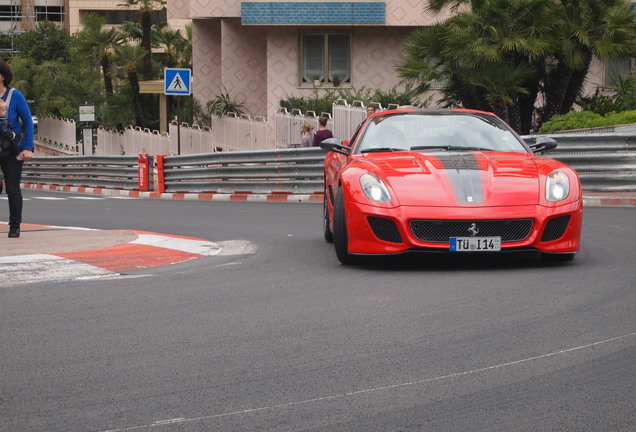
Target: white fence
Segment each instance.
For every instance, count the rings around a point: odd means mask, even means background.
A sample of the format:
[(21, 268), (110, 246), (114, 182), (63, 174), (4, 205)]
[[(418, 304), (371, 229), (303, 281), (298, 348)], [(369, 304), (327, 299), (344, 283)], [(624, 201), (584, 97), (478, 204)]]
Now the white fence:
[(37, 139), (47, 145), (63, 152), (67, 152), (71, 154), (77, 154), (78, 148), (78, 144), (76, 140), (76, 124), (74, 120), (54, 118), (43, 118), (39, 120)]
[[(276, 132), (276, 148), (298, 147), (301, 139), (301, 126), (305, 123), (311, 123), (316, 131), (318, 128), (318, 123), (319, 115), (312, 111), (309, 111), (304, 114), (298, 110), (294, 110), (290, 113), (284, 107), (275, 116)], [(331, 129), (335, 137), (346, 139), (351, 137), (360, 123), (366, 118), (366, 110), (363, 101), (355, 101), (350, 105), (344, 100), (340, 99), (332, 106), (332, 114), (328, 113), (321, 113), (329, 118), (327, 128)]]
[(305, 123), (309, 123), (313, 125), (315, 129), (318, 128), (318, 117), (313, 111), (309, 112), (304, 115), (298, 110), (293, 110), (290, 114), (285, 108), (281, 108), (275, 117), (276, 143), (277, 148), (299, 147), (301, 139), (301, 126)]
[(111, 131), (101, 128), (97, 129), (97, 143), (94, 149), (94, 154), (99, 155), (136, 155), (140, 153), (155, 154), (162, 154), (168, 152), (170, 139), (168, 135), (146, 129), (129, 127), (122, 132)]
[[(314, 112), (301, 113), (298, 109), (290, 113), (283, 109), (274, 117), (274, 145), (269, 143), (267, 119), (261, 117), (237, 116), (233, 114), (221, 118), (213, 117), (211, 127), (202, 129), (198, 125), (170, 124), (168, 134), (130, 126), (121, 132), (98, 128), (94, 148), (94, 155), (131, 155), (140, 153), (155, 154), (183, 155), (224, 151), (246, 151), (298, 147), (301, 139), (301, 127), (303, 123), (308, 122), (314, 125), (314, 130), (318, 129), (318, 115)], [(55, 146), (75, 154), (81, 153), (81, 143), (77, 142), (76, 123), (72, 120), (45, 118), (40, 121), (38, 138), (43, 144)], [(357, 127), (366, 117), (365, 105), (359, 100), (350, 105), (342, 99), (333, 104), (333, 116), (328, 113), (320, 113), (329, 116), (327, 127), (333, 131), (334, 136), (347, 139), (354, 133)]]
[(265, 120), (261, 118), (253, 119), (246, 117), (229, 116), (221, 118), (212, 118), (212, 128), (201, 128), (197, 125), (178, 124), (173, 122), (169, 127), (169, 133), (160, 134), (156, 131), (130, 127), (123, 132), (116, 132), (99, 129), (95, 154), (103, 155), (114, 154), (132, 155), (140, 153), (155, 154), (183, 155), (215, 152), (220, 151), (245, 151), (265, 149), (267, 126)]
[(212, 148), (217, 148), (225, 150), (239, 151), (260, 150), (268, 149), (267, 140), (267, 126), (266, 119), (262, 117), (257, 117), (253, 119), (245, 115), (239, 117), (234, 114), (220, 118), (213, 116), (211, 128), (209, 132), (209, 142)]

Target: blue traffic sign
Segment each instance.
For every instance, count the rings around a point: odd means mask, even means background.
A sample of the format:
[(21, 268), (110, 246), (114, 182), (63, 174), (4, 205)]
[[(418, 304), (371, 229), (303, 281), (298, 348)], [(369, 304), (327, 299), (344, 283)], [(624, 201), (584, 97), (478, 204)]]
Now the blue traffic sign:
[(169, 95), (191, 95), (191, 69), (165, 68), (164, 71), (164, 94)]

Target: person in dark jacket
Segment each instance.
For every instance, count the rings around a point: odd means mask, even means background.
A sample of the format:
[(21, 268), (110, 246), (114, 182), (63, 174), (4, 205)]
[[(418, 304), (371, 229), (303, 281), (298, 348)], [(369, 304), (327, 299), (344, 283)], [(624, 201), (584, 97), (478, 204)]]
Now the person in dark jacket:
[(321, 116), (318, 121), (319, 121), (319, 128), (314, 134), (313, 143), (312, 147), (319, 147), (321, 142), (328, 138), (332, 138), (333, 136), (332, 131), (327, 128), (328, 116)]

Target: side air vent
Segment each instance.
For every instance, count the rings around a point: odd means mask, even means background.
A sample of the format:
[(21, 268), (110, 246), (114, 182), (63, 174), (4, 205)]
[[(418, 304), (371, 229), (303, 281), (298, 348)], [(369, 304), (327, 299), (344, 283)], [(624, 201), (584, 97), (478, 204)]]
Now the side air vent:
[(402, 243), (402, 238), (397, 227), (393, 221), (387, 219), (376, 217), (368, 217), (368, 221), (375, 235), (381, 240), (393, 243)]
[(571, 216), (569, 215), (565, 215), (563, 216), (557, 217), (550, 220), (547, 223), (542, 236), (541, 241), (544, 242), (552, 241), (558, 239), (563, 236), (569, 224)]

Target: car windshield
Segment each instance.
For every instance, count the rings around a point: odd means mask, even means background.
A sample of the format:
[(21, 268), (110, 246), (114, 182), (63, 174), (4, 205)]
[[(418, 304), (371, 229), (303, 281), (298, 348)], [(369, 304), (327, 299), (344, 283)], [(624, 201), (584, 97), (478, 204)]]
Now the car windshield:
[(527, 153), (528, 151), (511, 130), (501, 121), (495, 117), (490, 115), (468, 112), (453, 112), (441, 114), (433, 114), (417, 112), (400, 112), (374, 117), (367, 125), (356, 145), (355, 153), (385, 152), (473, 150), (490, 151), (517, 152)]

